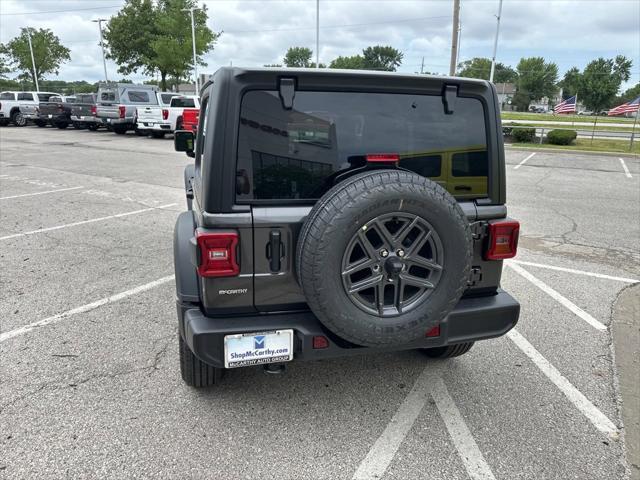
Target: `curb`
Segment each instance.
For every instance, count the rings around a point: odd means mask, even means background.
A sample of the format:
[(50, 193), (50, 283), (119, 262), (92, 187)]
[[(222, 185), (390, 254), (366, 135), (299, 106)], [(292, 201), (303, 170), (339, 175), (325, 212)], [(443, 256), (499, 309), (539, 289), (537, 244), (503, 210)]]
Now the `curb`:
[(573, 149), (539, 148), (532, 146), (517, 146), (509, 144), (505, 144), (505, 148), (507, 149), (524, 150), (540, 152), (559, 152), (576, 153), (590, 155), (602, 155), (619, 157), (622, 156), (632, 158), (636, 158), (640, 157), (640, 154), (636, 153), (625, 153), (621, 152), (601, 151), (581, 150)]

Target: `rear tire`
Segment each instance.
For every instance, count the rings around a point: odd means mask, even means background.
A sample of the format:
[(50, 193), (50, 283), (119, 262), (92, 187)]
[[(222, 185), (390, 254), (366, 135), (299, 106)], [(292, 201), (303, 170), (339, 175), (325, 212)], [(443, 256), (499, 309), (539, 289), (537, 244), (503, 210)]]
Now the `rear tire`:
[(112, 131), (117, 134), (119, 135), (123, 135), (126, 134), (127, 130), (127, 128), (126, 126), (118, 125), (113, 125), (112, 127)]
[(18, 127), (22, 127), (26, 125), (26, 120), (22, 114), (22, 113), (18, 111), (14, 111), (11, 115), (11, 121), (14, 125)]
[(47, 122), (42, 120), (35, 120), (35, 125), (41, 128), (43, 128), (47, 126)]
[(97, 131), (99, 127), (99, 125), (94, 123), (87, 125), (88, 130), (93, 131)]
[(197, 388), (211, 387), (220, 383), (225, 369), (223, 369), (211, 366), (200, 360), (195, 356), (180, 334), (178, 334), (179, 340), (179, 351), (181, 375), (184, 382), (189, 386)]
[(69, 124), (65, 122), (60, 122), (55, 124), (55, 126), (59, 129), (64, 129), (68, 128)]
[(136, 128), (134, 131), (135, 135), (137, 136), (144, 137), (148, 136), (148, 134), (145, 130), (141, 130)]
[(458, 344), (441, 347), (420, 349), (424, 352), (424, 354), (430, 358), (439, 359), (446, 359), (460, 356), (468, 352), (474, 344), (474, 342), (469, 342), (465, 343)]
[(73, 122), (73, 128), (77, 130), (81, 130), (85, 128), (85, 125), (79, 122)]

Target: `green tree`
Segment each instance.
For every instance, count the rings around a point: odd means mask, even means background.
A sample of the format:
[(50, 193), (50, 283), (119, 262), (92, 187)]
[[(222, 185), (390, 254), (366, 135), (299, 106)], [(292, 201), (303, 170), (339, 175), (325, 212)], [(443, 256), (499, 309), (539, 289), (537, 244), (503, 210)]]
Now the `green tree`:
[(630, 78), (630, 74), (632, 61), (619, 54), (615, 59), (609, 59), (599, 58), (589, 63), (585, 68), (581, 76), (580, 91), (582, 101), (590, 110), (599, 111), (613, 106), (614, 101), (622, 83)]
[[(148, 75), (159, 74), (161, 89), (167, 89), (167, 77), (173, 76), (176, 82), (188, 76), (189, 72), (193, 67), (191, 27), (190, 13), (186, 9), (197, 7), (196, 0), (160, 0), (155, 3), (150, 0), (126, 0), (125, 4), (118, 14), (110, 19), (104, 32), (105, 42), (108, 49), (108, 57), (114, 60), (119, 65), (118, 72), (125, 75), (140, 71)], [(220, 34), (212, 32), (206, 25), (208, 14), (206, 6), (194, 12), (196, 47), (196, 60), (199, 65), (206, 65), (203, 60), (203, 55), (212, 49)]]
[[(57, 75), (60, 65), (65, 62), (70, 60), (70, 53), (69, 49), (63, 46), (57, 36), (49, 29), (21, 28), (21, 33), (9, 42), (5, 47), (6, 56), (8, 56), (12, 68), (21, 72), (21, 78), (30, 79), (35, 86), (36, 80), (40, 81), (47, 74), (53, 73)], [(29, 45), (29, 33), (31, 36), (31, 41), (33, 49), (33, 55), (35, 62), (35, 76), (34, 74), (32, 60)]]
[[(491, 67), (491, 59), (487, 58), (476, 57), (469, 60), (459, 63), (457, 67), (458, 69), (457, 75), (463, 77), (489, 80)], [(514, 69), (499, 62), (495, 64), (494, 81), (496, 83), (515, 83), (517, 77), (517, 73)]]
[(368, 47), (363, 50), (362, 54), (364, 61), (364, 69), (374, 70), (396, 71), (396, 68), (401, 65), (403, 57), (403, 53), (396, 49), (390, 46), (379, 46)]
[(351, 57), (340, 56), (333, 60), (329, 63), (329, 68), (340, 69), (364, 69), (365, 65), (364, 58), (360, 55), (349, 56)]
[(11, 70), (9, 66), (9, 52), (6, 46), (0, 43), (0, 79), (6, 78), (6, 74), (10, 72)]
[(558, 68), (556, 64), (551, 62), (545, 62), (544, 57), (532, 57), (521, 59), (517, 66), (518, 79), (516, 85), (517, 94), (512, 101), (517, 105), (519, 110), (527, 110), (531, 101), (553, 96), (557, 89), (556, 85), (558, 77)]
[(635, 99), (640, 96), (640, 82), (635, 85), (635, 86), (630, 88), (625, 91), (619, 96), (614, 99), (612, 106), (617, 106), (626, 103)]
[(558, 86), (563, 89), (563, 98), (568, 98), (573, 96), (579, 93), (582, 79), (582, 75), (577, 67), (573, 67), (565, 73), (563, 79), (559, 82)]
[(283, 59), (283, 62), (286, 67), (308, 68), (312, 66), (312, 61), (311, 61), (313, 53), (312, 50), (306, 47), (290, 47), (287, 51)]

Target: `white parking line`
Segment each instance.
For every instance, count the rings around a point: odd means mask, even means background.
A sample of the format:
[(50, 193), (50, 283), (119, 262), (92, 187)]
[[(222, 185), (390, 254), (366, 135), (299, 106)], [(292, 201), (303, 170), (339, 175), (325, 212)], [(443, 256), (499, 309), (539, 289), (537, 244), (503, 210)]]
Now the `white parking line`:
[(433, 397), (439, 412), (464, 464), (471, 479), (476, 480), (494, 480), (495, 478), (480, 451), (453, 400), (450, 396), (442, 379), (432, 372), (432, 366), (427, 366), (416, 381), (412, 389), (381, 435), (376, 441), (353, 475), (352, 480), (365, 480), (381, 478), (393, 459), (400, 446), (427, 402), (429, 395)]
[(0, 334), (0, 343), (10, 339), (27, 333), (37, 328), (56, 323), (64, 319), (74, 315), (87, 312), (95, 309), (101, 306), (116, 302), (123, 299), (146, 291), (173, 280), (175, 275), (170, 275), (137, 287), (96, 301), (52, 316), (24, 326)]
[(517, 165), (514, 168), (514, 170), (516, 170), (520, 168), (523, 165), (530, 159), (534, 156), (535, 156), (537, 152), (533, 152), (525, 158)]
[(102, 217), (56, 226), (19, 233), (0, 237), (0, 240), (4, 240), (46, 232), (57, 230), (65, 228), (87, 224), (111, 219), (124, 217), (132, 215), (170, 207), (177, 205), (176, 203), (175, 203), (133, 211)]
[(485, 460), (455, 403), (449, 394), (445, 384), (440, 377), (435, 377), (433, 381), (431, 393), (436, 405), (462, 461), (466, 468), (469, 477), (473, 480), (495, 480), (494, 475)]
[(575, 387), (517, 331), (514, 329), (507, 333), (507, 337), (515, 343), (533, 362), (562, 392), (587, 418), (597, 429), (606, 434), (612, 434), (618, 431), (613, 422), (594, 405)]
[(571, 311), (580, 318), (596, 329), (602, 331), (606, 331), (607, 327), (592, 316), (586, 312), (555, 290), (531, 274), (515, 263), (508, 263), (507, 265), (516, 272), (539, 288), (561, 304)]
[(622, 166), (624, 171), (627, 178), (632, 178), (632, 176), (626, 164), (622, 158), (619, 158), (619, 160)]
[(32, 193), (16, 195), (3, 197), (0, 197), (0, 200), (12, 199), (17, 198), (33, 196), (54, 193), (68, 191), (83, 188), (82, 186), (77, 186), (75, 187), (74, 187), (44, 191)]
[(640, 280), (629, 278), (613, 276), (592, 272), (550, 265), (518, 260), (506, 260), (506, 264), (513, 263), (523, 265), (536, 267), (553, 270), (570, 273), (588, 276), (598, 278), (618, 281), (628, 283), (640, 283)]
[(381, 478), (391, 462), (402, 442), (412, 427), (415, 421), (422, 410), (428, 399), (432, 375), (426, 367), (416, 381), (413, 387), (381, 435), (376, 441), (353, 475), (352, 480), (364, 480)]

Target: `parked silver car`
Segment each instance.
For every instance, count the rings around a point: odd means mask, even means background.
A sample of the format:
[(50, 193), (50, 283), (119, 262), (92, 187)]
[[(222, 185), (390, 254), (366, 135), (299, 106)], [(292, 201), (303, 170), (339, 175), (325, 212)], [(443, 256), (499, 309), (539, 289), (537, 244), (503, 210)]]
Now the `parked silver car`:
[(136, 130), (136, 116), (138, 108), (159, 104), (156, 93), (157, 89), (154, 85), (146, 85), (119, 83), (104, 83), (99, 86), (97, 104), (97, 118), (108, 128), (119, 134), (124, 134), (129, 130)]

